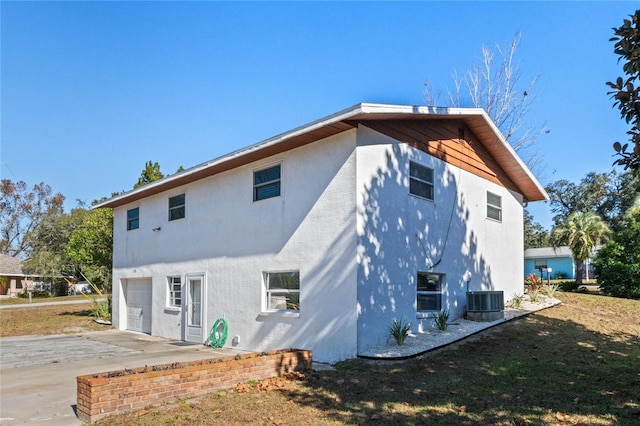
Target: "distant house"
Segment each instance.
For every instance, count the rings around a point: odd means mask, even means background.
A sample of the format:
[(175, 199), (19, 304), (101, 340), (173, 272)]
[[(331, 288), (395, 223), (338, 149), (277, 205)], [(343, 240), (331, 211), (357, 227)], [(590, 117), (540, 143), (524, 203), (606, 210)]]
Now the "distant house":
[[(576, 268), (574, 259), (570, 249), (568, 246), (555, 247), (531, 248), (524, 251), (524, 267), (525, 277), (533, 273), (535, 273), (544, 279), (559, 279), (565, 277), (569, 279), (576, 279)], [(593, 273), (592, 260), (600, 247), (597, 247), (590, 258), (584, 264), (584, 279), (593, 279)], [(547, 271), (550, 267), (551, 271)]]
[(113, 320), (115, 327), (201, 343), (206, 342), (217, 319), (224, 318), (229, 324), (228, 346), (251, 350), (291, 347), (311, 349), (316, 360), (330, 362), (350, 358), (388, 339), (388, 328), (395, 318), (410, 322), (414, 333), (433, 326), (433, 314), (448, 309), (452, 320), (466, 315), (466, 290), (503, 290), (506, 295), (523, 292), (523, 203), (548, 199), (545, 191), (482, 109), (438, 108), (396, 105), (360, 104), (272, 138), (107, 200), (94, 207), (114, 209)]
[(22, 266), (22, 262), (20, 259), (4, 254), (0, 254), (0, 297), (14, 297), (29, 284), (28, 277), (23, 271)]

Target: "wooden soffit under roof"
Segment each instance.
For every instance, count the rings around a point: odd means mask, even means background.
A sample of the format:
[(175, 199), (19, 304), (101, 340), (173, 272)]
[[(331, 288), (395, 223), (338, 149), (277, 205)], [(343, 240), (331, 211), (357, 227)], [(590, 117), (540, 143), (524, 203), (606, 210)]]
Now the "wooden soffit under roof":
[(495, 164), (492, 167), (496, 176), (498, 169), (502, 171), (501, 184), (522, 194), (525, 201), (537, 201), (549, 199), (546, 192), (504, 139), (482, 109), (421, 107), (400, 105), (368, 104), (359, 104), (355, 106), (266, 140), (170, 176), (117, 196), (95, 206), (94, 208), (114, 208), (205, 178), (227, 171), (246, 164), (303, 146), (354, 128), (360, 124), (376, 129), (383, 122), (413, 121), (427, 123), (434, 121), (453, 120), (462, 121), (475, 137)]

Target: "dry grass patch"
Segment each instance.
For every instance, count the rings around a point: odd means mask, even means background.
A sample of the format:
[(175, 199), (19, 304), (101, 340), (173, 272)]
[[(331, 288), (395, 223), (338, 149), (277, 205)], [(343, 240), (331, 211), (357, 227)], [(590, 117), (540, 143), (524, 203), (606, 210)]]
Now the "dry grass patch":
[(640, 302), (586, 294), (558, 293), (564, 304), (494, 328), (464, 344), (434, 352), (419, 358), (402, 362), (354, 360), (338, 364), (338, 371), (321, 371), (287, 377), (282, 386), (273, 385), (267, 390), (258, 383), (241, 384), (236, 389), (105, 419), (101, 424), (154, 425), (160, 424), (295, 425), (377, 424), (382, 425), (616, 425), (640, 425)]
[(0, 337), (28, 335), (43, 335), (73, 333), (88, 331), (104, 330), (111, 327), (96, 323), (90, 315), (90, 304), (75, 304), (31, 307), (4, 309), (0, 310)]

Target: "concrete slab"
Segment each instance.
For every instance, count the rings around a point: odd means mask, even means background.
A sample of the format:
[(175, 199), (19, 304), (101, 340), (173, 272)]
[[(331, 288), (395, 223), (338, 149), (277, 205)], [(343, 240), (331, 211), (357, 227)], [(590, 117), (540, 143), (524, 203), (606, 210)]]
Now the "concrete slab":
[(132, 332), (110, 330), (74, 335), (38, 336), (0, 338), (0, 425), (32, 424), (63, 425), (82, 425), (75, 413), (76, 395), (76, 379), (78, 375), (92, 374), (107, 371), (161, 364), (190, 361), (237, 354), (243, 352), (227, 348), (215, 349), (202, 345), (186, 345), (182, 342)]

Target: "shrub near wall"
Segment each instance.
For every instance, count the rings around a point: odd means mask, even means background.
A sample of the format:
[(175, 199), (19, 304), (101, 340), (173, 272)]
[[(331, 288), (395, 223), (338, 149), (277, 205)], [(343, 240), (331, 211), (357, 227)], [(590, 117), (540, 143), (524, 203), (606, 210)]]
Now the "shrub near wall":
[(172, 401), (176, 399), (203, 395), (212, 391), (231, 387), (252, 380), (259, 380), (284, 374), (294, 371), (302, 371), (312, 368), (312, 351), (290, 349), (273, 351), (232, 356), (181, 363), (167, 364), (130, 370), (121, 370), (77, 377), (77, 414), (80, 419), (90, 423), (109, 415), (142, 408), (151, 405)]

